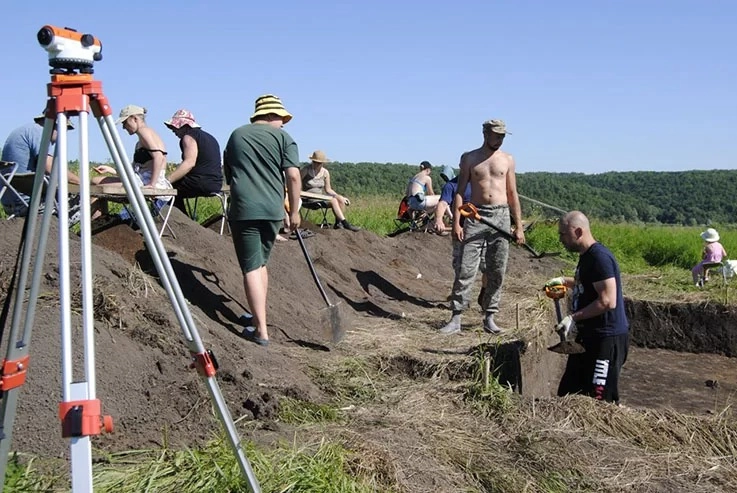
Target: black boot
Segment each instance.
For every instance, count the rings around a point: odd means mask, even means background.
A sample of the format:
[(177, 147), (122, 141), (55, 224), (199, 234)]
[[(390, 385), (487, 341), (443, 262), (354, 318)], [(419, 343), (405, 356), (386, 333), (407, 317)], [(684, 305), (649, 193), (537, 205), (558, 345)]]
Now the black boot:
[(360, 228), (350, 224), (347, 220), (344, 219), (342, 222), (341, 220), (342, 228), (347, 229), (354, 232), (360, 231)]

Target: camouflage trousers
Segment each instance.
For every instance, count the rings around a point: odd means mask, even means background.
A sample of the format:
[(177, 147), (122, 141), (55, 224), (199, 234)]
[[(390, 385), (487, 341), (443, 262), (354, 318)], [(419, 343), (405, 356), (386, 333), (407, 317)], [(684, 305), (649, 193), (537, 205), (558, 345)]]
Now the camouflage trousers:
[[(456, 262), (456, 249), (454, 244), (454, 261), (455, 277), (451, 297), (450, 306), (452, 311), (463, 311), (469, 306), (471, 290), (480, 266), (486, 274), (485, 294), (482, 300), (482, 306), (485, 312), (498, 313), (501, 296), (501, 290), (507, 265), (509, 246), (509, 240), (493, 228), (481, 222), (471, 218), (466, 218), (464, 226), (464, 241), (459, 243)], [(511, 227), (509, 208), (505, 205), (489, 205), (478, 207), (479, 214), (490, 221), (502, 230), (510, 231)]]

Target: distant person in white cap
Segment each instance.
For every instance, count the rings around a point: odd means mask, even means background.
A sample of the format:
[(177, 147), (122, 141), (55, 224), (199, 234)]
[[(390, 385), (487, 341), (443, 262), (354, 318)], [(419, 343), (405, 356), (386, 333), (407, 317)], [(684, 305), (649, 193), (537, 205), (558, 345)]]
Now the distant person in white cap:
[[(325, 153), (320, 150), (315, 150), (310, 157), (311, 164), (301, 169), (302, 186), (304, 191), (331, 196), (330, 205), (336, 219), (334, 229), (346, 229), (352, 231), (358, 231), (361, 229), (347, 222), (345, 214), (345, 207), (350, 204), (350, 199), (339, 194), (332, 188), (329, 171), (323, 164), (330, 162)], [(306, 204), (311, 199), (305, 199)]]
[[(13, 130), (8, 136), (2, 149), (1, 161), (17, 163), (16, 174), (35, 172), (38, 159), (41, 149), (41, 144), (45, 114), (34, 117), (34, 123), (29, 122)], [(14, 194), (6, 192), (2, 196), (2, 204), (7, 215), (10, 216), (21, 217), (27, 214), (28, 207)], [(55, 150), (54, 144), (57, 138), (57, 131), (54, 127), (50, 140), (50, 144), (45, 161), (45, 173), (49, 174), (52, 170), (53, 158)], [(71, 172), (67, 172), (67, 181), (72, 184), (80, 184), (78, 176)], [(74, 129), (73, 123), (67, 119), (67, 129)], [(23, 193), (19, 194), (28, 202), (29, 197)]]
[(441, 196), (434, 194), (431, 175), (432, 167), (431, 163), (427, 161), (422, 161), (419, 166), (420, 171), (413, 176), (409, 181), (407, 185), (406, 192), (407, 202), (411, 209), (416, 210), (424, 211), (431, 213), (435, 210)]
[(244, 337), (262, 346), (269, 345), (266, 308), (267, 304), (268, 276), (267, 263), (285, 214), (284, 199), (285, 180), (287, 191), (291, 230), (295, 231), (300, 225), (299, 205), (301, 186), (298, 147), (294, 140), (282, 127), (293, 118), (278, 97), (268, 93), (256, 99), (254, 112), (250, 119), (250, 124), (243, 125), (232, 132), (225, 148), (223, 171), (231, 192), (229, 219), (234, 247), (243, 276), (245, 293), (253, 317), (242, 317), (248, 325), (243, 332)]
[(178, 192), (173, 204), (186, 214), (187, 212), (184, 199), (202, 196), (206, 196), (221, 191), (223, 182), (220, 147), (215, 137), (203, 130), (195, 120), (194, 115), (186, 109), (180, 109), (168, 120), (163, 123), (180, 139), (180, 148), (182, 152), (182, 161), (168, 177), (169, 181)]
[(720, 263), (723, 259), (727, 257), (727, 253), (721, 243), (719, 242), (720, 238), (719, 233), (713, 228), (709, 228), (700, 234), (704, 242), (704, 246), (702, 254), (702, 259), (692, 270), (692, 275), (693, 281), (696, 286), (701, 286), (703, 283), (708, 281), (708, 270), (703, 267), (707, 264)]

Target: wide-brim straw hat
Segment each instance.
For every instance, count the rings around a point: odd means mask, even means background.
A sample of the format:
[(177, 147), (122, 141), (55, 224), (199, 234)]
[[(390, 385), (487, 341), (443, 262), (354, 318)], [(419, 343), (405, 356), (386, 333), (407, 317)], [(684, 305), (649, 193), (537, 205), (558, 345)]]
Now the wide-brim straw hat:
[(274, 114), (282, 118), (284, 124), (288, 123), (292, 118), (292, 116), (285, 108), (279, 97), (271, 94), (267, 94), (256, 99), (255, 104), (255, 110), (249, 121), (253, 123), (256, 118), (260, 116), (264, 116), (270, 114)]
[(701, 237), (704, 241), (709, 242), (715, 242), (719, 241), (720, 237), (718, 233), (715, 229), (711, 228), (708, 228), (707, 230), (701, 233)]
[(187, 125), (193, 128), (200, 128), (200, 125), (196, 123), (194, 116), (191, 112), (185, 109), (181, 109), (176, 111), (172, 117), (164, 122), (167, 127), (172, 128), (178, 129), (185, 125)]
[(324, 163), (329, 163), (330, 161), (323, 150), (315, 150), (309, 158), (309, 160), (313, 162)]

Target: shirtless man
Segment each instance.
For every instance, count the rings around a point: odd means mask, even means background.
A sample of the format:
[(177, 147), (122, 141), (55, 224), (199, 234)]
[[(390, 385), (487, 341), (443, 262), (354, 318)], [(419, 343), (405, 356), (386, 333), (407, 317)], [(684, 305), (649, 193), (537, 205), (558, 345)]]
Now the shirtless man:
[(440, 196), (433, 193), (431, 173), (432, 165), (427, 161), (423, 161), (420, 165), (420, 171), (409, 180), (406, 191), (406, 195), (410, 208), (416, 210), (423, 210), (429, 213), (433, 212), (437, 206)]
[[(471, 187), (471, 201), (478, 209), (480, 215), (490, 220), (502, 230), (510, 231), (510, 215), (515, 227), (512, 233), (517, 244), (525, 243), (519, 199), (516, 187), (515, 165), (513, 157), (500, 149), (507, 131), (503, 120), (488, 120), (482, 126), (484, 141), (480, 148), (465, 153), (461, 156), (458, 189), (453, 200), (453, 211), (457, 211), (463, 203), (462, 192), (470, 181)], [(453, 234), (462, 244), (461, 261), (455, 277), (450, 304), (452, 312), (451, 320), (439, 331), (445, 334), (459, 333), (461, 329), (461, 313), (469, 304), (470, 292), (480, 264), (482, 250), (485, 245), (486, 281), (481, 305), (484, 312), (483, 327), (486, 332), (496, 335), (504, 331), (494, 323), (493, 316), (498, 312), (502, 285), (508, 258), (509, 242), (495, 229), (475, 219), (467, 218), (462, 228), (460, 224), (460, 214), (453, 214)]]

